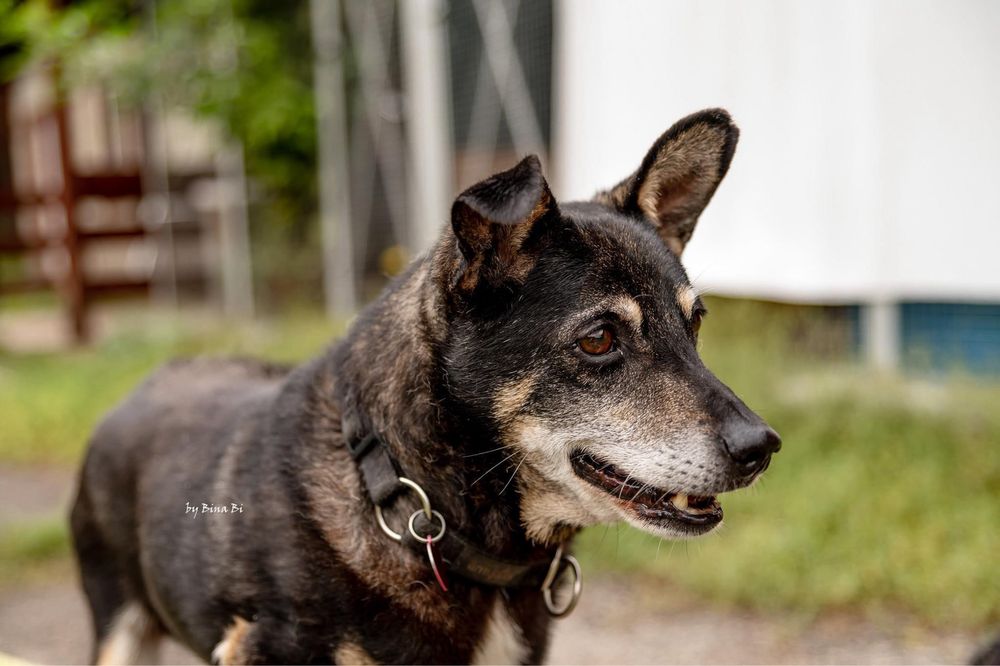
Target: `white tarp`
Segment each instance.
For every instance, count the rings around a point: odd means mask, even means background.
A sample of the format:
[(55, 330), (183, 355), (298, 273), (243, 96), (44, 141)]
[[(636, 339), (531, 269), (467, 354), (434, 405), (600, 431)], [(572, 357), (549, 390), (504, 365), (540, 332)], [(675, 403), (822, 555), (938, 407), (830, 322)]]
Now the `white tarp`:
[(695, 110), (716, 105), (729, 109), (743, 133), (728, 177), (704, 215), (684, 259), (698, 286), (721, 293), (814, 302), (920, 299), (1000, 300), (1000, 2), (985, 0), (714, 1), (564, 0), (557, 6), (554, 169), (557, 196), (579, 198), (616, 182), (636, 167), (651, 142), (674, 121)]

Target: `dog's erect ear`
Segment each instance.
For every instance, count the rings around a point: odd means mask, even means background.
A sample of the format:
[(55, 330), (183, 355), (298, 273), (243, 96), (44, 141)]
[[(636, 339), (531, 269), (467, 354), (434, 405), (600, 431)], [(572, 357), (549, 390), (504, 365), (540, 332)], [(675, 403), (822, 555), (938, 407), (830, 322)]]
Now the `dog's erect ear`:
[(710, 109), (693, 114), (677, 122), (655, 142), (637, 171), (610, 190), (598, 193), (594, 200), (614, 207), (625, 213), (642, 215), (652, 221), (668, 247), (679, 256), (690, 239), (699, 216), (710, 200), (729, 167), (740, 134), (726, 110)]
[(557, 214), (557, 207), (542, 173), (540, 162), (536, 156), (531, 155), (509, 170), (497, 174), (472, 186), (459, 195), (452, 207), (452, 225), (464, 262), (460, 268), (456, 284), (461, 291), (472, 292), (481, 281), (496, 286), (508, 281), (523, 281), (538, 257), (530, 246), (532, 238), (543, 222)]

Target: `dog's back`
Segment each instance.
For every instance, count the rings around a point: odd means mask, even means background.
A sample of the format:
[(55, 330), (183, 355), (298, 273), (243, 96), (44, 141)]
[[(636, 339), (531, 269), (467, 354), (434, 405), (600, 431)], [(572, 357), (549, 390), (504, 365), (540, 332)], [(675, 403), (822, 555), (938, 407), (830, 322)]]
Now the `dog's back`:
[[(226, 449), (240, 440), (239, 431), (247, 432), (259, 426), (259, 415), (265, 413), (288, 373), (288, 368), (245, 359), (196, 359), (171, 362), (153, 374), (100, 424), (90, 442), (71, 516), (74, 543), (94, 621), (94, 659), (104, 664), (141, 659), (165, 628), (156, 610), (155, 592), (144, 584), (139, 513), (162, 510), (163, 505), (182, 517), (186, 509), (182, 496), (200, 486), (207, 492), (212, 487)], [(158, 507), (142, 503), (140, 497), (159, 497)], [(171, 465), (186, 465), (185, 474), (172, 475)], [(170, 478), (183, 479), (180, 489)]]

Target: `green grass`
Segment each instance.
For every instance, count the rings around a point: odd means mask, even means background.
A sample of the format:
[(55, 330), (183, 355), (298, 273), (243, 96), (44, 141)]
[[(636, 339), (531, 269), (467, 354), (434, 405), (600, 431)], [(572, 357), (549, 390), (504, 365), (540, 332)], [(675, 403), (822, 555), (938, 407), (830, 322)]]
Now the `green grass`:
[[(718, 533), (694, 542), (664, 544), (627, 528), (596, 528), (584, 533), (577, 549), (587, 570), (631, 571), (662, 578), (716, 602), (765, 609), (792, 609), (800, 611), (904, 609), (933, 624), (976, 628), (1000, 621), (1000, 385), (960, 377), (882, 378), (836, 358), (843, 336), (815, 313), (769, 305), (714, 299), (703, 329), (703, 354), (709, 366), (783, 435), (784, 447), (759, 485), (724, 499), (726, 523)], [(115, 338), (88, 351), (52, 355), (0, 356), (0, 460), (75, 463), (95, 422), (145, 374), (172, 355), (210, 352), (259, 354), (277, 360), (298, 360), (319, 351), (337, 328), (314, 316), (298, 316), (273, 325), (185, 328), (156, 326)], [(65, 534), (43, 524), (37, 533), (0, 534), (0, 567), (11, 567), (65, 551)]]
[(332, 325), (319, 316), (299, 314), (281, 321), (268, 324), (239, 325), (219, 323), (187, 327), (155, 321), (143, 331), (130, 330), (93, 348), (64, 353), (15, 355), (0, 353), (0, 460), (18, 462), (76, 463), (89, 434), (103, 414), (118, 402), (147, 374), (171, 357), (205, 354), (252, 354), (279, 361), (298, 361), (321, 350), (344, 325)]
[(64, 517), (53, 518), (4, 526), (0, 531), (0, 582), (23, 578), (29, 572), (40, 569), (51, 563), (65, 558), (69, 553), (69, 537), (67, 524)]

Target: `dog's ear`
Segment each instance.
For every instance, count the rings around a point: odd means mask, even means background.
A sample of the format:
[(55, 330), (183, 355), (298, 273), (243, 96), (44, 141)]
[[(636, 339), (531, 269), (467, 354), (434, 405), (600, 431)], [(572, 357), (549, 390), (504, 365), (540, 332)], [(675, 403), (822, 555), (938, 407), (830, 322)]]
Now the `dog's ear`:
[(659, 234), (670, 249), (679, 256), (690, 239), (699, 216), (710, 200), (729, 167), (740, 134), (726, 110), (710, 109), (693, 114), (677, 122), (654, 143), (637, 171), (610, 190), (598, 193), (594, 199), (628, 214), (645, 216), (656, 226)]
[(538, 258), (532, 241), (539, 236), (540, 228), (545, 222), (558, 215), (556, 203), (542, 174), (541, 164), (536, 156), (531, 155), (509, 170), (497, 174), (472, 186), (459, 195), (453, 205), (451, 215), (452, 226), (462, 257), (455, 283), (460, 291), (471, 292), (481, 283), (497, 286), (509, 281), (522, 282)]

